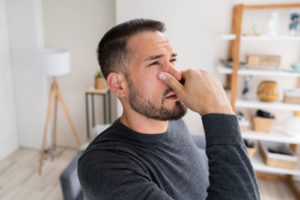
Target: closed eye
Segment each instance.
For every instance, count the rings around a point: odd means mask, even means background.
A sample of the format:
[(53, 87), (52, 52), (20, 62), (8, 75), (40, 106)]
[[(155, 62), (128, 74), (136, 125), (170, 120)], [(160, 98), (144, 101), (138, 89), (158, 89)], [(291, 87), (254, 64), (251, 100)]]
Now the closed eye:
[(149, 65), (150, 66), (161, 64), (157, 61), (154, 62)]
[(171, 59), (170, 62), (173, 63), (171, 62), (176, 62), (177, 61), (174, 57), (174, 59)]

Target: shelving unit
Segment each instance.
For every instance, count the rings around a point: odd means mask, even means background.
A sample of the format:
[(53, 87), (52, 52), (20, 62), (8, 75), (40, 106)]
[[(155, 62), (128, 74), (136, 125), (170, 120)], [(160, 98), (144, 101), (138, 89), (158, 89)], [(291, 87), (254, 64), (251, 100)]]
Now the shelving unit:
[(278, 110), (291, 111), (300, 110), (300, 105), (294, 104), (289, 104), (277, 101), (278, 102), (273, 102), (269, 103), (263, 102), (256, 100), (250, 100), (236, 99), (235, 107), (246, 108), (254, 108), (261, 109), (274, 110)]
[[(260, 76), (264, 76), (281, 77), (299, 77), (300, 79), (300, 72), (296, 72), (280, 70), (265, 70), (255, 69), (243, 68), (238, 70), (238, 75), (247, 75)], [(223, 74), (232, 74), (233, 70), (224, 66), (220, 65), (218, 68), (219, 72)]]
[(282, 130), (276, 129), (278, 130), (272, 130), (269, 134), (257, 132), (252, 130), (242, 133), (242, 137), (245, 139), (258, 140), (276, 142), (289, 143), (300, 144), (300, 136), (298, 137), (285, 135)]
[(296, 168), (293, 170), (279, 168), (266, 166), (259, 152), (256, 152), (251, 159), (252, 164), (255, 171), (266, 173), (269, 173), (283, 175), (287, 175), (300, 176), (300, 165), (298, 161)]
[[(274, 36), (262, 35), (260, 36), (241, 36), (241, 40), (283, 40), (300, 41), (300, 36), (294, 36), (284, 35)], [(234, 40), (236, 39), (236, 35), (234, 34), (224, 34), (220, 35), (220, 37), (225, 40)]]
[[(300, 105), (290, 104), (279, 102), (267, 103), (254, 100), (249, 100), (237, 99), (237, 80), (239, 75), (244, 75), (281, 77), (298, 78), (298, 87), (300, 87), (300, 73), (280, 70), (262, 70), (245, 68), (239, 69), (240, 53), (241, 41), (260, 41), (264, 40), (277, 41), (300, 41), (300, 37), (298, 35), (297, 37), (285, 35), (277, 36), (243, 36), (241, 31), (242, 27), (242, 18), (244, 10), (263, 9), (291, 9), (300, 8), (300, 4), (279, 4), (257, 5), (246, 5), (240, 4), (233, 7), (232, 21), (231, 34), (221, 34), (221, 38), (230, 42), (229, 57), (233, 62), (232, 70), (221, 65), (217, 69), (223, 74), (231, 75), (231, 81), (230, 85), (231, 93), (231, 105), (235, 111), (236, 107), (274, 110), (295, 111), (299, 113), (300, 109)], [(274, 178), (280, 180), (286, 180), (296, 198), (300, 200), (300, 194), (293, 182), (292, 176), (300, 176), (300, 159), (297, 163), (297, 167), (293, 170), (290, 170), (266, 166), (258, 151), (257, 151), (251, 159), (252, 164), (257, 173), (257, 177)], [(275, 127), (272, 132), (268, 134), (260, 133), (250, 130), (242, 135), (244, 139), (261, 140), (265, 141), (282, 142), (291, 144), (292, 150), (296, 152), (296, 144), (300, 144), (300, 137), (285, 135), (282, 130), (275, 130)], [(276, 174), (276, 176), (272, 175)]]

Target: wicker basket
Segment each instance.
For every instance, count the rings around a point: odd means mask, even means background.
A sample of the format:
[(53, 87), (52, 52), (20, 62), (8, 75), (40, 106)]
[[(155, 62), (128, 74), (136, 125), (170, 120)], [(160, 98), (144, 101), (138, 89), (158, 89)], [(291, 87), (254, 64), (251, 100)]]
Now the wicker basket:
[(286, 90), (284, 92), (284, 97), (283, 102), (285, 103), (296, 104), (300, 104), (300, 88), (296, 89), (294, 89)]
[(300, 97), (288, 96), (284, 96), (284, 100), (283, 101), (284, 103), (295, 104), (300, 104)]
[(272, 68), (277, 68), (280, 66), (281, 58), (279, 55), (274, 55), (256, 54), (248, 54), (246, 58), (247, 58), (247, 63), (249, 67), (255, 67), (260, 68), (262, 67), (267, 68), (265, 67)]
[(247, 150), (250, 157), (252, 157), (256, 151), (256, 146), (252, 147), (254, 148), (247, 147)]
[(275, 119), (266, 118), (255, 116), (253, 116), (252, 120), (253, 128), (255, 131), (265, 133), (269, 133), (271, 130), (275, 121)]
[[(284, 155), (275, 153), (271, 153), (267, 151), (267, 147), (272, 146), (273, 146), (274, 149), (274, 143), (260, 142), (259, 145), (259, 150), (262, 156), (264, 161), (267, 166), (276, 167), (287, 169), (295, 169), (297, 161), (297, 157), (294, 155)], [(277, 143), (275, 146), (275, 148), (283, 148), (280, 146), (286, 145), (288, 144), (285, 144)]]

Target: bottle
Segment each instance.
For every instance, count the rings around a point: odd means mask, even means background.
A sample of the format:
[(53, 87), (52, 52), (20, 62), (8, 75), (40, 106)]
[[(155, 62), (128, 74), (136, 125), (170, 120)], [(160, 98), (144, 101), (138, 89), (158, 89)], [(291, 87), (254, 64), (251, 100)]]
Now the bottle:
[(268, 23), (268, 35), (270, 36), (274, 36), (278, 35), (278, 14), (276, 11), (272, 13), (271, 18)]

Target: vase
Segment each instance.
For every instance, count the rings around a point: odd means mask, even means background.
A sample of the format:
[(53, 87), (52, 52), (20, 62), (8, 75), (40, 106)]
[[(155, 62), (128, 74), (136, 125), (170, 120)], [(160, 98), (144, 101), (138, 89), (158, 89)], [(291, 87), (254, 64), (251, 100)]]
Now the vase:
[(105, 80), (102, 76), (101, 78), (95, 78), (95, 89), (100, 90), (102, 90), (106, 88), (105, 84)]
[(260, 100), (266, 102), (272, 102), (278, 100), (279, 96), (277, 84), (277, 82), (273, 81), (261, 81), (257, 89), (257, 93), (256, 93), (259, 99)]

